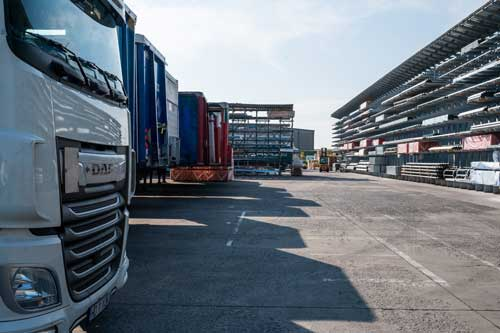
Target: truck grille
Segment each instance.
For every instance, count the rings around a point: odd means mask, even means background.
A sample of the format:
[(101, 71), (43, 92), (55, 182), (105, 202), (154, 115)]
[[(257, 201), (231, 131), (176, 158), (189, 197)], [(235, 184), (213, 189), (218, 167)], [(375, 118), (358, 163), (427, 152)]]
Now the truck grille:
[(109, 281), (116, 274), (121, 258), (125, 224), (125, 203), (123, 198), (118, 192), (104, 196), (75, 202), (63, 203), (62, 209), (63, 217), (63, 232), (62, 236), (64, 248), (64, 256), (69, 290), (73, 299), (79, 301), (84, 299), (96, 291)]

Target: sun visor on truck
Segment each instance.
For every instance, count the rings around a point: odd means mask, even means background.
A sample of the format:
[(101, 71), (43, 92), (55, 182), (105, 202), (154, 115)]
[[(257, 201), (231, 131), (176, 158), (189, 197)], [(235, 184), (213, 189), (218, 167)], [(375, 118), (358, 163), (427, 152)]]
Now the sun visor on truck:
[(125, 24), (125, 5), (123, 0), (102, 0), (103, 4), (108, 5), (110, 8), (116, 12), (121, 21), (120, 24)]

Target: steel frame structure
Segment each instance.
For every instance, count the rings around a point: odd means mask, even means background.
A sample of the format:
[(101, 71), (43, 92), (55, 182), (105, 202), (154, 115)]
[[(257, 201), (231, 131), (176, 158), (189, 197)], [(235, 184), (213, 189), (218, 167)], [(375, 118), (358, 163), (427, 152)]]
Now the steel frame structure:
[[(384, 155), (387, 159), (387, 165), (401, 165), (410, 162), (449, 163), (458, 167), (467, 166), (474, 160), (490, 160), (492, 147), (478, 151), (457, 151), (456, 147), (462, 144), (462, 138), (479, 133), (492, 133), (500, 131), (500, 37), (500, 1), (490, 0), (469, 16), (404, 62), (336, 111), (331, 115), (335, 120), (332, 126), (332, 147), (350, 160), (359, 160), (371, 156), (381, 155), (372, 145), (359, 146), (359, 142), (366, 140), (383, 139)], [(455, 147), (449, 151), (437, 150), (415, 154), (396, 155), (394, 149), (398, 144), (416, 141), (421, 142), (430, 141), (437, 142), (441, 146)]]
[(280, 165), (285, 166), (291, 162), (291, 157), (289, 153), (283, 153), (283, 150), (291, 150), (293, 147), (293, 125), (295, 113), (293, 109), (293, 104), (282, 105), (270, 104), (252, 104), (230, 103), (228, 105), (230, 123), (229, 128), (229, 138), (234, 154), (234, 159), (235, 167), (267, 167), (278, 168)]

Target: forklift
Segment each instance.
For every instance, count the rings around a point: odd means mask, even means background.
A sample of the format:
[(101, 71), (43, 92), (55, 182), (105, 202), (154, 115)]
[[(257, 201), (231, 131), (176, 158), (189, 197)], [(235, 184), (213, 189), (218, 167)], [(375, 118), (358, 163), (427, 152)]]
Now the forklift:
[(321, 148), (320, 156), (319, 161), (319, 172), (329, 172), (330, 170), (330, 158), (328, 155), (328, 149), (326, 148)]

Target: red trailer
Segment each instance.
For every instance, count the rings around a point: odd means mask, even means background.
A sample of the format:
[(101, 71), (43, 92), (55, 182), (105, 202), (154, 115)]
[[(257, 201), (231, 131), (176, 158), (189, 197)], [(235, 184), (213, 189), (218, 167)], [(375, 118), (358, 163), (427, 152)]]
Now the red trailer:
[[(228, 107), (226, 103), (206, 103), (204, 95), (198, 92), (197, 133), (198, 150), (191, 150), (197, 152), (195, 160), (186, 156), (183, 161), (191, 161), (196, 160), (196, 164), (190, 163), (184, 163), (176, 167), (171, 170), (171, 179), (175, 181), (184, 182), (226, 182), (234, 179), (232, 149), (229, 144), (228, 134), (229, 130)], [(180, 136), (190, 136), (190, 133), (184, 133)]]

